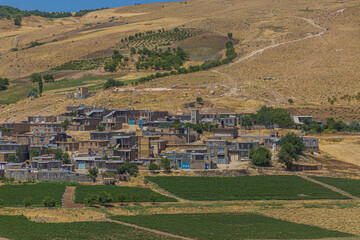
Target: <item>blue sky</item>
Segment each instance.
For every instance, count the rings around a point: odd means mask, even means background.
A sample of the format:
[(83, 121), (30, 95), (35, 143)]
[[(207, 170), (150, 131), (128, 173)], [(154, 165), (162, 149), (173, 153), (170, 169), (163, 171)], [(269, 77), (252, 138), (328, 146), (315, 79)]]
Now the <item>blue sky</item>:
[(22, 10), (33, 10), (37, 9), (41, 11), (48, 11), (50, 12), (55, 11), (59, 12), (62, 11), (67, 12), (69, 11), (74, 12), (83, 9), (92, 9), (104, 7), (117, 7), (121, 6), (132, 5), (136, 3), (143, 3), (168, 2), (173, 0), (0, 0), (0, 5), (6, 5), (18, 8)]

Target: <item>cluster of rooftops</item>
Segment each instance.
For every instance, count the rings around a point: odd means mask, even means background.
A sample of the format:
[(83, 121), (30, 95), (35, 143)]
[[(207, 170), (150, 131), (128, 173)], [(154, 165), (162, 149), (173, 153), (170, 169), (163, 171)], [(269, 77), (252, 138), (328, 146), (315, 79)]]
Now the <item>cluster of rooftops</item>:
[[(207, 113), (202, 113), (198, 110), (191, 110), (190, 114), (176, 115), (171, 115), (166, 111), (136, 110), (135, 109), (113, 110), (99, 106), (66, 106), (66, 112), (58, 116), (29, 116), (27, 121), (0, 124), (1, 133), (0, 138), (0, 174), (22, 180), (31, 177), (37, 180), (45, 178), (64, 180), (64, 177), (71, 177), (71, 180), (81, 181), (81, 174), (85, 174), (89, 168), (97, 167), (101, 172), (113, 172), (126, 162), (135, 162), (141, 168), (146, 169), (151, 162), (159, 163), (161, 158), (167, 157), (170, 161), (173, 168), (182, 169), (214, 169), (228, 165), (234, 162), (244, 163), (249, 160), (249, 152), (251, 148), (258, 148), (261, 144), (275, 150), (279, 137), (275, 131), (269, 136), (256, 136), (242, 135), (238, 125), (238, 115), (234, 113), (211, 114)], [(206, 135), (188, 126), (206, 123), (215, 127), (207, 130)], [(307, 148), (319, 149), (317, 139), (307, 139)], [(58, 149), (70, 156), (65, 163), (63, 158), (53, 154)], [(56, 178), (52, 175), (59, 175), (63, 177)]]

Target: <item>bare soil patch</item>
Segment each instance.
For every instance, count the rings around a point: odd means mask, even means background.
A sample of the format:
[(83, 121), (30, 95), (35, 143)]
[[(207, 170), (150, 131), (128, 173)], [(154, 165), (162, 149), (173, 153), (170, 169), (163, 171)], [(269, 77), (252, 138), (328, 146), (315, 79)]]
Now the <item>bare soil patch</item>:
[(62, 207), (65, 208), (81, 208), (85, 206), (84, 204), (75, 204), (74, 201), (74, 196), (76, 189), (76, 187), (73, 187), (67, 186), (65, 192), (63, 196), (63, 200)]

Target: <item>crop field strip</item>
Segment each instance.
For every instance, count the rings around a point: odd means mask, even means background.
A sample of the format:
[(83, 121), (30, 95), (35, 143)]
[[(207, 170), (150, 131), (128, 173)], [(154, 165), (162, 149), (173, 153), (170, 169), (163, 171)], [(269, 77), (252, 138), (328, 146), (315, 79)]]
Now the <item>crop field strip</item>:
[(342, 190), (347, 192), (354, 196), (359, 197), (360, 197), (360, 181), (359, 179), (339, 178), (324, 177), (310, 176), (312, 178), (316, 180), (335, 187)]
[[(81, 185), (76, 187), (74, 203), (84, 203), (84, 199), (90, 194), (98, 194), (105, 191), (110, 194), (112, 198), (112, 202), (118, 202), (117, 198), (120, 194), (125, 196), (124, 202), (133, 202), (133, 195), (137, 195), (137, 202), (152, 202), (155, 200), (154, 202), (176, 202), (176, 200), (172, 198), (154, 192), (150, 189), (146, 188), (128, 187), (110, 186), (99, 185), (93, 186)], [(150, 198), (152, 194), (154, 199)]]
[(329, 230), (313, 226), (302, 224), (298, 224), (261, 215), (248, 213), (244, 214), (224, 213), (218, 214), (170, 214), (148, 215), (126, 216), (113, 216), (112, 219), (134, 224), (186, 237), (194, 238), (200, 240), (223, 239), (221, 240), (232, 239), (309, 239), (341, 237), (351, 237), (351, 234)]
[(204, 201), (221, 201), (244, 200), (291, 200), (324, 199), (349, 199), (338, 193), (319, 185), (296, 176), (271, 175), (273, 176), (252, 176), (230, 177), (147, 177), (147, 179), (158, 185), (161, 188), (171, 193), (187, 200)]
[(0, 216), (0, 236), (14, 240), (32, 240), (65, 239), (69, 240), (74, 239), (92, 239), (96, 240), (109, 239), (124, 239), (131, 240), (144, 239), (148, 240), (167, 239), (175, 239), (159, 235), (142, 230), (129, 227), (117, 223), (107, 222), (85, 222), (63, 223), (41, 223), (29, 221), (25, 216)]
[(65, 191), (66, 185), (74, 185), (74, 183), (45, 183), (41, 183), (31, 184), (23, 184), (19, 185), (17, 184), (0, 186), (0, 199), (4, 200), (4, 206), (15, 207), (23, 207), (24, 203), (23, 202), (25, 198), (33, 198), (33, 206), (43, 206), (42, 202), (45, 197), (53, 197), (56, 201), (56, 206), (60, 207), (62, 204), (62, 197)]

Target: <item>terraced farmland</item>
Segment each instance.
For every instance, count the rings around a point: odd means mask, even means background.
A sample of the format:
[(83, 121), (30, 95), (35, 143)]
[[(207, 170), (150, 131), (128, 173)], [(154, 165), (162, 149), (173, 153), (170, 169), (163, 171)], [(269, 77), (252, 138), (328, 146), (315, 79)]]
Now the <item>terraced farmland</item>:
[(205, 200), (209, 201), (230, 200), (288, 200), (323, 199), (347, 199), (343, 195), (339, 194), (317, 184), (308, 181), (296, 176), (268, 175), (270, 176), (253, 176), (231, 177), (147, 177), (147, 179), (155, 183), (164, 189), (182, 198), (190, 200)]
[(14, 207), (19, 206), (23, 207), (24, 206), (23, 202), (25, 198), (33, 198), (33, 206), (42, 206), (42, 200), (46, 197), (53, 197), (56, 201), (56, 206), (61, 206), (62, 199), (65, 189), (67, 185), (74, 185), (74, 183), (47, 183), (39, 182), (41, 183), (33, 184), (9, 185), (4, 185), (0, 187), (0, 199), (4, 200), (4, 206), (9, 206)]
[(337, 237), (348, 237), (353, 235), (345, 233), (325, 229), (303, 224), (298, 224), (256, 214), (228, 214), (175, 214), (153, 215), (123, 216), (114, 216), (113, 219), (123, 221), (134, 224), (186, 237), (195, 238), (199, 240), (238, 239), (311, 239)]
[(142, 230), (140, 230), (125, 226), (120, 224), (108, 222), (88, 222), (66, 223), (39, 223), (30, 221), (23, 216), (0, 216), (0, 236), (14, 240), (32, 240), (65, 239), (69, 240), (74, 239), (94, 239), (98, 240), (103, 239), (125, 239), (130, 240), (145, 239), (149, 240), (166, 239), (171, 239), (171, 238), (158, 235)]

